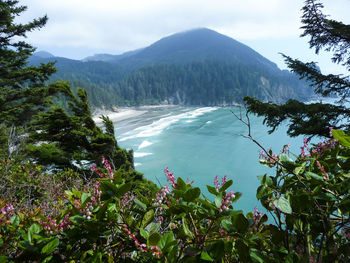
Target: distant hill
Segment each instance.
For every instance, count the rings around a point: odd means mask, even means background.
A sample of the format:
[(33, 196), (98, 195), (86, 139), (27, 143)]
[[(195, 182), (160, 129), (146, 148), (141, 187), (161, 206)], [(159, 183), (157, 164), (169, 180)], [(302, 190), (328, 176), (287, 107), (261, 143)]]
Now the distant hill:
[(92, 105), (98, 107), (104, 106), (109, 107), (114, 106), (167, 103), (189, 105), (229, 105), (242, 102), (244, 96), (256, 97), (264, 101), (283, 102), (290, 98), (304, 100), (311, 96), (311, 92), (305, 82), (299, 80), (297, 76), (287, 71), (282, 71), (273, 63), (249, 47), (231, 38), (206, 28), (200, 28), (179, 33), (163, 38), (147, 47), (119, 55), (99, 54), (88, 57), (80, 61), (57, 57), (45, 57), (35, 54), (30, 60), (33, 64), (55, 60), (58, 72), (52, 79), (63, 79), (70, 80), (73, 87), (81, 87), (87, 89)]
[(54, 55), (48, 52), (44, 51), (38, 51), (34, 53), (34, 56), (42, 58), (51, 58), (55, 57)]
[(177, 33), (162, 39), (134, 54), (124, 58), (118, 59), (115, 62), (126, 67), (136, 68), (158, 64), (182, 64), (210, 60), (226, 62), (238, 62), (246, 65), (250, 65), (266, 67), (270, 70), (277, 70), (277, 65), (268, 60), (249, 47), (231, 38), (209, 29), (205, 28), (201, 28)]

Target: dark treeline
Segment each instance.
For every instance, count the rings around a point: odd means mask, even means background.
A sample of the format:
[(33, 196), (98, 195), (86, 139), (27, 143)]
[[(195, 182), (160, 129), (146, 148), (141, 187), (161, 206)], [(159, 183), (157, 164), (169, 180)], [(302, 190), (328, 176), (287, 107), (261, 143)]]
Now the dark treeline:
[(101, 62), (81, 62), (59, 58), (57, 62), (58, 73), (53, 76), (51, 80), (69, 79), (73, 89), (82, 88), (87, 91), (91, 105), (97, 107), (103, 106), (110, 108), (115, 105), (120, 106), (128, 106), (162, 104), (203, 105), (229, 105), (242, 102), (243, 96), (252, 96), (264, 101), (272, 101), (278, 103), (284, 102), (290, 98), (304, 100), (310, 97), (312, 91), (306, 87), (305, 82), (301, 82), (297, 76), (287, 71), (272, 72), (260, 66), (244, 65), (240, 63), (230, 63), (219, 61), (211, 61), (195, 62), (184, 64), (168, 64), (149, 66), (129, 72), (118, 65)]

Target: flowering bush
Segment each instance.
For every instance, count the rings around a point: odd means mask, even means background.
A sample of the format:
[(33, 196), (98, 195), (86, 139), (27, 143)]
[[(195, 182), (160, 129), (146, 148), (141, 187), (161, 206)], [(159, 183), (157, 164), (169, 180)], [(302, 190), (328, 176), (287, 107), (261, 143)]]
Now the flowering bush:
[(225, 176), (219, 181), (219, 175), (215, 177), (213, 186), (206, 186), (211, 197), (206, 197), (199, 188), (175, 175), (165, 168), (164, 172), (170, 185), (157, 189), (145, 181), (130, 181), (127, 172), (123, 170), (113, 171), (107, 160), (103, 160), (104, 168), (91, 167), (97, 178), (91, 181), (86, 188), (74, 187), (57, 200), (53, 213), (48, 214), (45, 206), (22, 208), (4, 199), (0, 199), (0, 260), (19, 262), (25, 261), (82, 262), (335, 262), (350, 262), (349, 248), (350, 224), (349, 218), (350, 204), (349, 190), (350, 148), (349, 137), (340, 131), (333, 131), (335, 139), (311, 146), (305, 140), (301, 155), (290, 157), (288, 148), (284, 147), (280, 154), (274, 154), (270, 150), (261, 155), (263, 164), (276, 169), (276, 176), (260, 176), (261, 185), (257, 190), (257, 197), (271, 216), (270, 222), (267, 215), (255, 207), (254, 212), (244, 215), (242, 211), (234, 209), (234, 203), (241, 197), (241, 193), (230, 189), (234, 183)]

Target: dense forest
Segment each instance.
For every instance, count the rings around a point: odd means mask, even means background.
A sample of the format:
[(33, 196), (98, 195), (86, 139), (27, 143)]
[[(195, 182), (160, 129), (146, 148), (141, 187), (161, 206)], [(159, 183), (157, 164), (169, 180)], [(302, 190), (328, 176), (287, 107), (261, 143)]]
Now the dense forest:
[(51, 77), (52, 81), (63, 79), (69, 80), (73, 89), (84, 88), (88, 93), (90, 102), (94, 107), (130, 106), (156, 104), (205, 105), (233, 105), (242, 102), (245, 96), (255, 97), (263, 101), (270, 101), (281, 104), (289, 99), (307, 100), (313, 95), (312, 90), (307, 87), (306, 82), (300, 80), (294, 73), (279, 70), (276, 65), (248, 47), (228, 37), (208, 29), (198, 29), (177, 34), (161, 39), (149, 47), (117, 56), (105, 54), (87, 58), (82, 61), (71, 60), (66, 58), (54, 57), (42, 52), (30, 57), (30, 63), (37, 65), (41, 62), (57, 61), (56, 65), (58, 72)]

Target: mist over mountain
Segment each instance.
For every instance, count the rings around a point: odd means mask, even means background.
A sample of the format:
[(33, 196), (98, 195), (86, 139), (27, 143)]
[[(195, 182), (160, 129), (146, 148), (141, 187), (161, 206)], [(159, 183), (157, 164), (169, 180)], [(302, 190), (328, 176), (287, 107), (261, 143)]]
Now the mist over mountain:
[(290, 98), (304, 100), (310, 98), (311, 92), (304, 81), (300, 81), (297, 76), (287, 71), (282, 71), (273, 63), (249, 47), (231, 38), (206, 28), (201, 28), (175, 34), (165, 37), (145, 48), (124, 53), (120, 55), (100, 54), (88, 57), (80, 61), (57, 57), (51, 57), (42, 53), (36, 54), (30, 58), (30, 62), (35, 64), (55, 60), (58, 71), (51, 80), (62, 79), (70, 80), (73, 87), (81, 87), (87, 90), (92, 105), (99, 107), (103, 106), (110, 107), (114, 105), (127, 106), (147, 104), (157, 104), (210, 105), (229, 105), (241, 102), (244, 96), (256, 97), (264, 101), (283, 102)]

